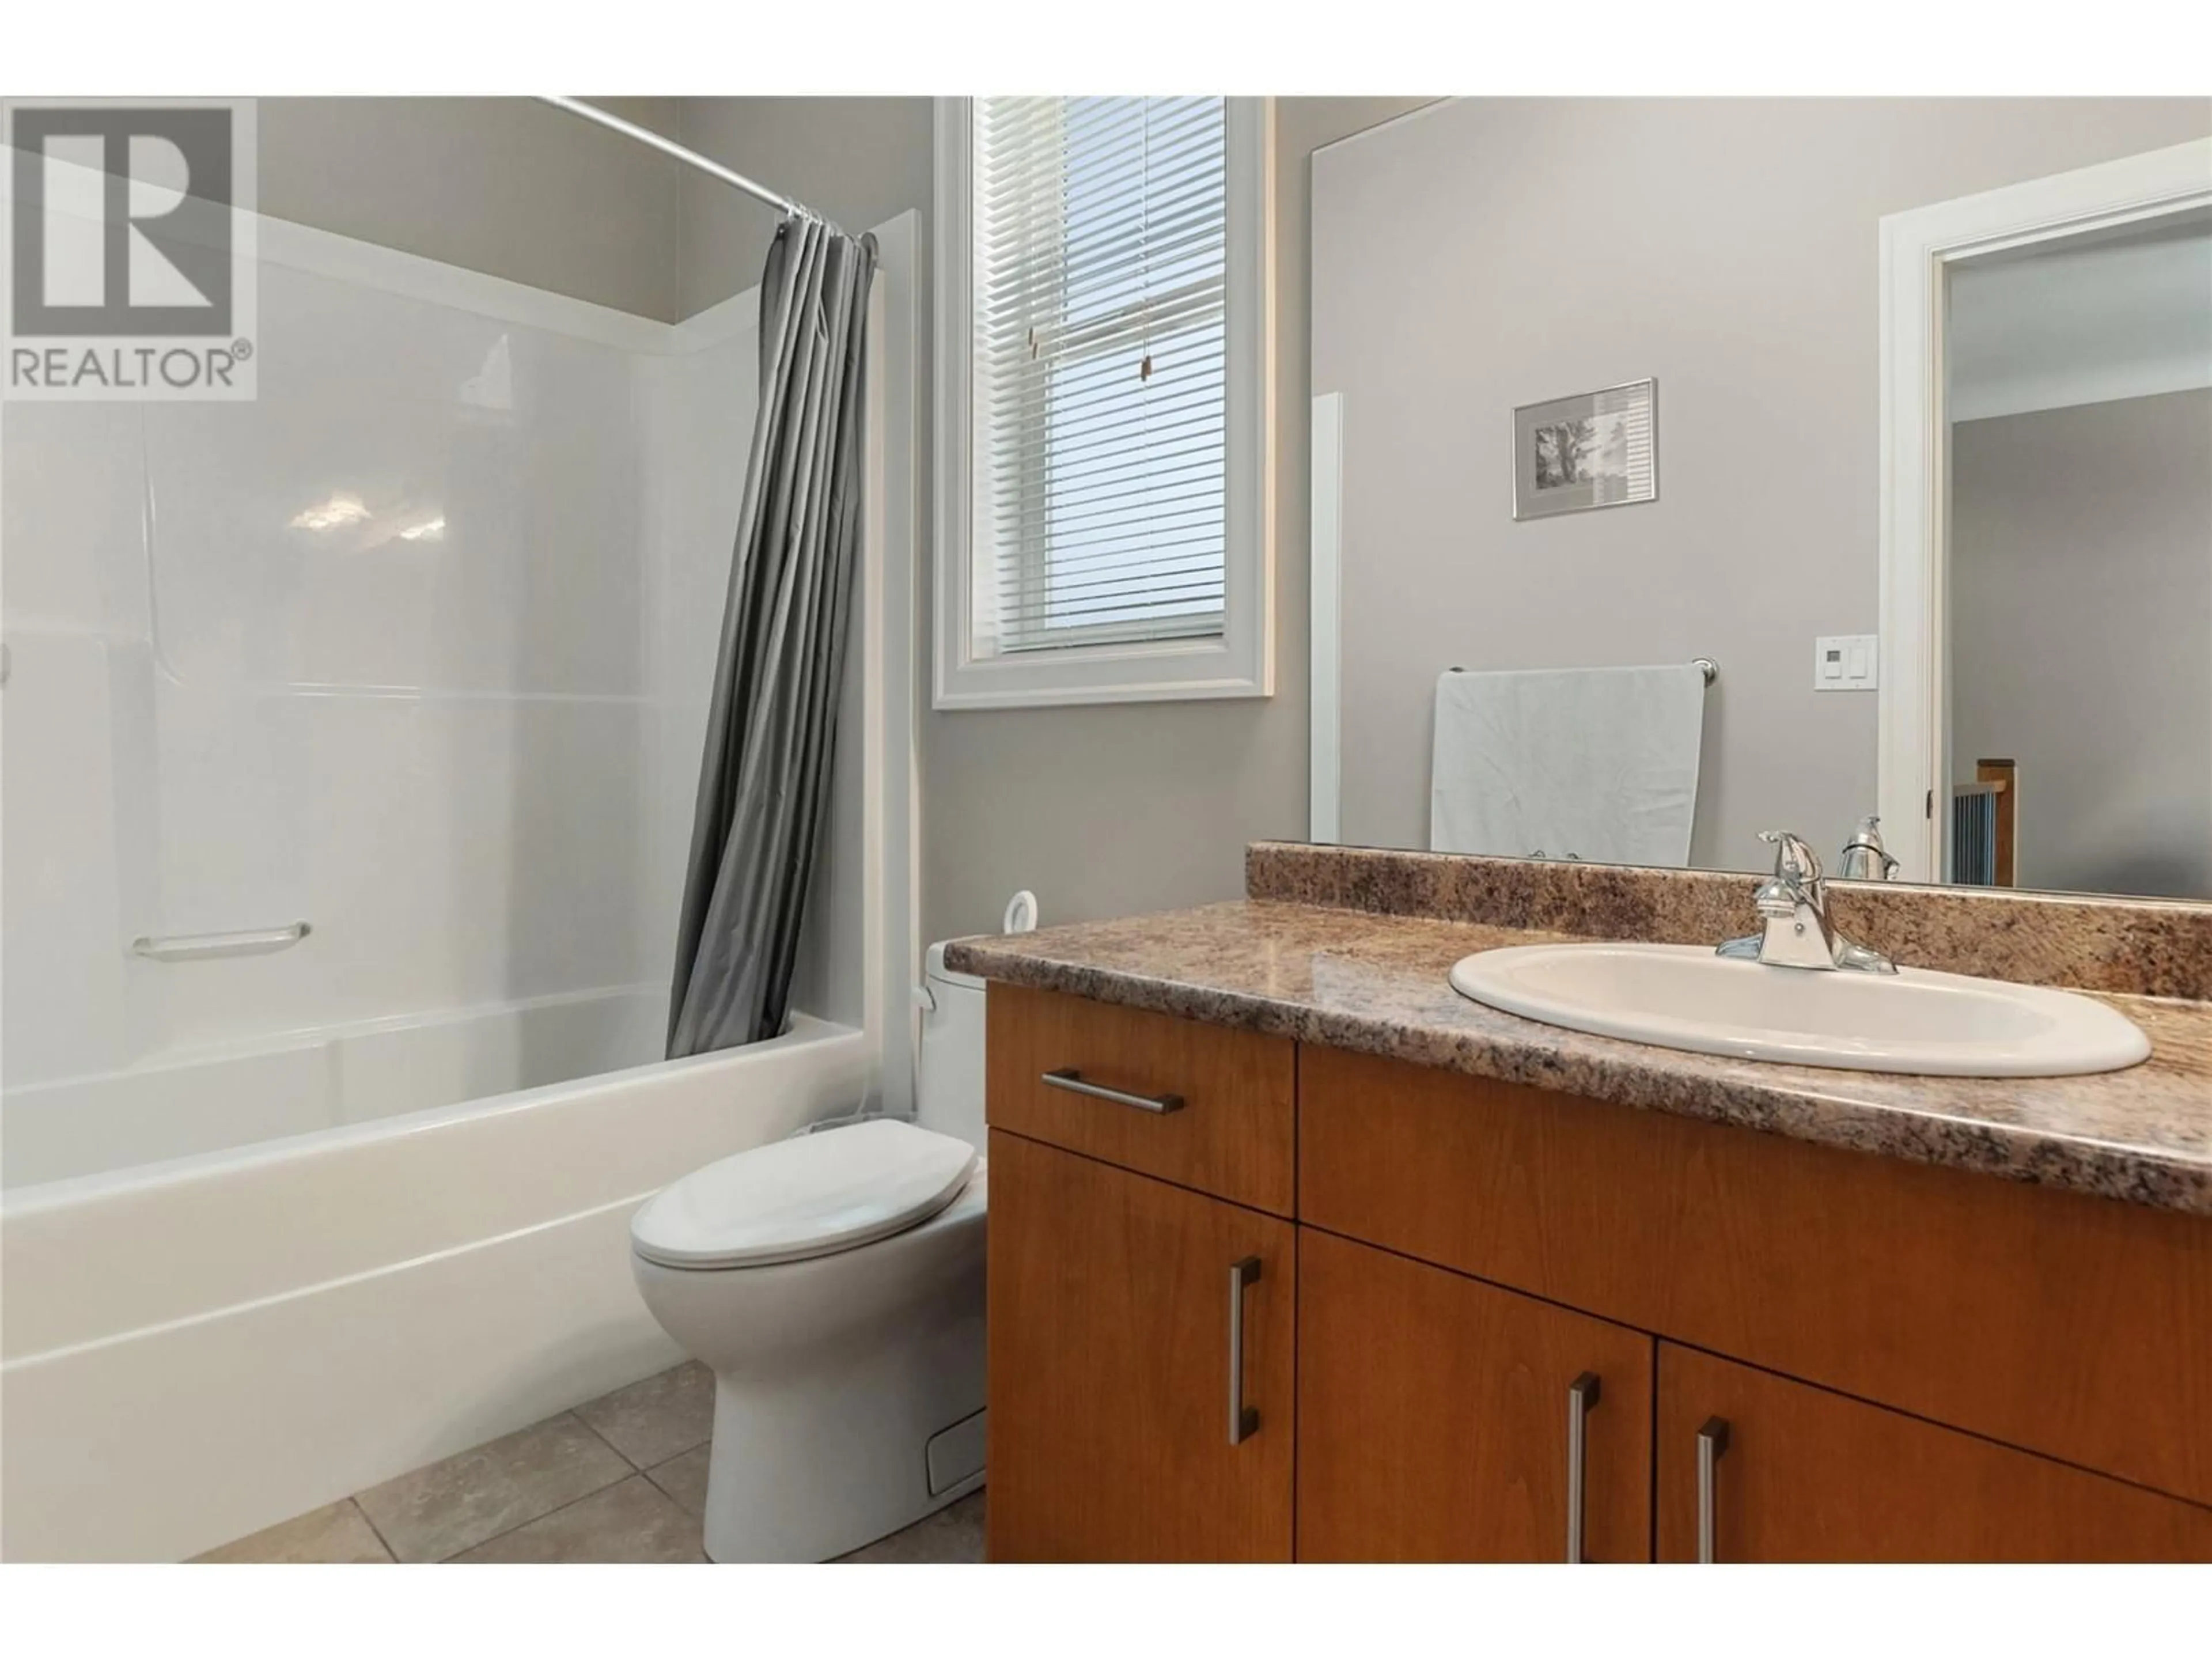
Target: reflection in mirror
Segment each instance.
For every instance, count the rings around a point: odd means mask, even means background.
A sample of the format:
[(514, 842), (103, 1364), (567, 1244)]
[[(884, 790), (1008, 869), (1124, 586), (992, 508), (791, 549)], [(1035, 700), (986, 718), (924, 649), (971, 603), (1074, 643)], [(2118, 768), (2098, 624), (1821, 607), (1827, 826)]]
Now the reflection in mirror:
[(1946, 353), (1950, 420), (1948, 644), (1952, 803), (1948, 873), (1953, 881), (2212, 898), (2212, 213), (2178, 213), (2081, 238), (2036, 242), (1950, 271)]
[(1449, 100), (1316, 153), (1312, 181), (1314, 835), (1349, 843), (1737, 870), (1765, 867), (1760, 830), (1795, 830), (1840, 874), (2212, 897), (2212, 100)]

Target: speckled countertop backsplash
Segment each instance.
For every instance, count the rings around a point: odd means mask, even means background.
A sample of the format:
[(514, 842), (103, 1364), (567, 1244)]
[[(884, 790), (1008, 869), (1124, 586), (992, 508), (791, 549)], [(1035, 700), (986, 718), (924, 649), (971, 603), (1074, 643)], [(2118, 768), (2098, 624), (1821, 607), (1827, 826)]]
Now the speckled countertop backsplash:
[(1901, 1076), (1728, 1060), (1577, 1033), (1492, 1010), (1457, 994), (1446, 977), (1453, 962), (1478, 950), (1584, 937), (1700, 944), (1749, 930), (1749, 878), (1260, 843), (1248, 855), (1249, 899), (1170, 913), (958, 941), (947, 949), (948, 966), (987, 977), (1832, 1145), (2212, 1217), (2212, 1004), (2202, 997), (2212, 970), (2212, 907), (1839, 887), (1836, 910), (1844, 932), (1917, 965), (2089, 988), (2120, 1008), (2151, 1036), (2152, 1059), (2128, 1071), (2087, 1077), (2001, 1079)]
[[(1757, 931), (1750, 898), (1757, 877), (1743, 873), (1617, 866), (1261, 842), (1247, 849), (1246, 888), (1249, 898), (1553, 932), (1576, 936), (1680, 944), (1711, 943)], [(1992, 978), (2116, 994), (2212, 1000), (2212, 903), (1832, 881), (1830, 913), (1839, 932), (1905, 964)]]

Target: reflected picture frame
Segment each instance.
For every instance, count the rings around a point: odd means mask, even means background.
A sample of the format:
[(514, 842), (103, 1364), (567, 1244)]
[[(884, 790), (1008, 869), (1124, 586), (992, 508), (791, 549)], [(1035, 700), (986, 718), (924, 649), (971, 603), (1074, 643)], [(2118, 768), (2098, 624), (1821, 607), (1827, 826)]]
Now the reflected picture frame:
[(1658, 491), (1656, 378), (1647, 378), (1588, 392), (1516, 407), (1513, 413), (1513, 519), (1523, 521), (1566, 514), (1656, 501)]

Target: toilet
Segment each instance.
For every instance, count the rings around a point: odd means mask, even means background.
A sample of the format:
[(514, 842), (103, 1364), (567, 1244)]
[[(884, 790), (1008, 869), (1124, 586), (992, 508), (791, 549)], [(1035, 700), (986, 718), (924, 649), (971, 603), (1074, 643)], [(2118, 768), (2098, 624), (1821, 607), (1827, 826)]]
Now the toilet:
[(647, 1305), (665, 1330), (715, 1375), (715, 1397), (704, 1526), (705, 1551), (716, 1562), (809, 1562), (832, 1559), (908, 1525), (983, 1484), (986, 1177), (983, 1159), (983, 981), (945, 969), (941, 944), (927, 952), (916, 1122), (874, 1117), (791, 1138), (725, 1158), (679, 1180), (641, 1207), (631, 1225), (633, 1273)]

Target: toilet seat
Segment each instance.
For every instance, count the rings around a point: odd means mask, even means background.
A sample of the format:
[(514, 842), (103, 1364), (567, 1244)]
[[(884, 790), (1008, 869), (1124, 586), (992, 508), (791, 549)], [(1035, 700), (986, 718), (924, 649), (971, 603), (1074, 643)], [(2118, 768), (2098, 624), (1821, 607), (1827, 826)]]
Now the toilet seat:
[(966, 1187), (978, 1161), (969, 1143), (897, 1120), (878, 1119), (769, 1144), (720, 1160), (674, 1182), (641, 1208), (631, 1224), (632, 1246), (641, 1258), (665, 1267), (695, 1269), (733, 1269), (802, 1261), (851, 1249), (911, 1229), (945, 1209)]

